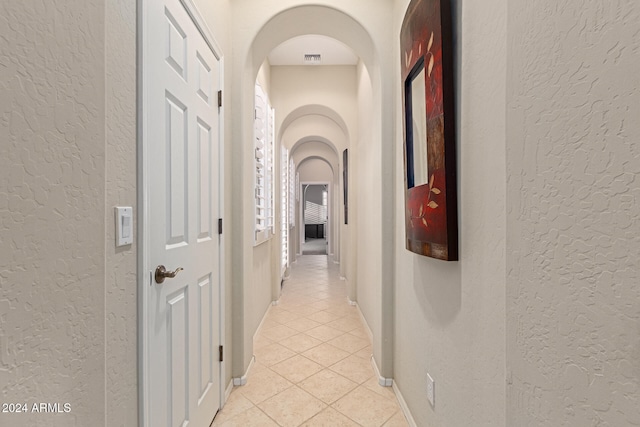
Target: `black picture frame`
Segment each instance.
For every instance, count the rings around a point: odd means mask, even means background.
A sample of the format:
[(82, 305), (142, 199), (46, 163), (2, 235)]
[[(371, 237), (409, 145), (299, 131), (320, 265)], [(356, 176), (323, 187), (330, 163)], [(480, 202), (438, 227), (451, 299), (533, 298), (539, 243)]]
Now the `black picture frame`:
[(344, 215), (344, 224), (347, 225), (348, 223), (348, 149), (343, 150), (343, 193)]

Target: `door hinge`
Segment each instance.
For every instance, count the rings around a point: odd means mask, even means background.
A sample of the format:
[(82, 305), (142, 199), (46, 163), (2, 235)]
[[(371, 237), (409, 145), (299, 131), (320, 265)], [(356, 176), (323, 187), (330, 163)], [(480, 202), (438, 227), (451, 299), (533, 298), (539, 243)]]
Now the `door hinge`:
[(222, 90), (219, 90), (218, 93), (218, 106), (219, 108), (222, 107)]
[(223, 354), (224, 354), (223, 350), (223, 346), (221, 344), (219, 347), (219, 361), (222, 362), (223, 360)]
[(219, 218), (218, 223), (218, 234), (222, 234), (223, 232), (223, 219), (221, 218)]

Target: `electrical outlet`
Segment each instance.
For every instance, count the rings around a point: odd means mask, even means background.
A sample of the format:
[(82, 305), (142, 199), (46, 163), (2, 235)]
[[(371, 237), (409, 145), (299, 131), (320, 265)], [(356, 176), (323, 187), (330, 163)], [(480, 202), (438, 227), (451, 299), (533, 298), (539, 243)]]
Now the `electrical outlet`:
[(427, 372), (427, 397), (429, 401), (432, 406), (435, 406), (435, 384), (433, 378)]

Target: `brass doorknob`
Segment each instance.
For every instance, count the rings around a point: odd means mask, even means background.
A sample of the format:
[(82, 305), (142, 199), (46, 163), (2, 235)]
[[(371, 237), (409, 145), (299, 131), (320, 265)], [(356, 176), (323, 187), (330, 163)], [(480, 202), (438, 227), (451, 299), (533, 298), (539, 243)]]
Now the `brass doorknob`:
[(163, 283), (166, 277), (167, 278), (174, 278), (179, 272), (183, 270), (183, 268), (179, 266), (176, 270), (172, 271), (167, 271), (164, 265), (160, 265), (156, 268), (155, 273), (155, 281), (159, 284)]

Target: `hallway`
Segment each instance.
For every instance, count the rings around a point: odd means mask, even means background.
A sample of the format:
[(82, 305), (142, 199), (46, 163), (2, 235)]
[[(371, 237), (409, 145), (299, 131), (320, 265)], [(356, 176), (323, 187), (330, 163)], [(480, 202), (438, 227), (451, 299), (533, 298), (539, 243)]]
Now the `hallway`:
[(271, 307), (254, 341), (255, 359), (245, 386), (235, 387), (225, 406), (215, 419), (214, 426), (349, 426), (407, 426), (406, 422), (391, 388), (379, 386), (371, 362), (371, 342), (356, 308), (348, 304), (345, 282), (339, 279), (338, 265), (327, 262), (327, 256), (300, 256), (292, 269), (291, 278), (285, 282), (279, 305)]
[[(365, 0), (151, 0), (39, 1), (0, 2), (0, 390), (6, 411), (0, 410), (0, 426), (208, 426), (217, 412), (216, 426), (325, 425), (466, 427), (471, 426), (640, 426), (640, 13), (640, 1)], [(325, 186), (327, 193), (315, 236), (327, 237), (326, 254), (295, 257), (305, 249), (305, 185)], [(440, 244), (440, 219), (451, 219), (459, 261), (444, 261), (412, 251)], [(17, 411), (46, 403), (66, 412)], [(379, 387), (376, 368), (393, 389)], [(434, 181), (450, 177), (451, 192)]]

